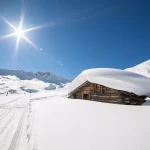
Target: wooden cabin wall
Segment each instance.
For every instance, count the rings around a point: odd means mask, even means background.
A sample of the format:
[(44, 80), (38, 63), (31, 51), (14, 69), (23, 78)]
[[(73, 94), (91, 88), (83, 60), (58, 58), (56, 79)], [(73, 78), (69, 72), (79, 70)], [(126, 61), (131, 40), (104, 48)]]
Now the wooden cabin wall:
[(145, 98), (147, 97), (143, 96), (139, 96), (135, 94), (122, 91), (120, 95), (121, 95), (122, 100), (124, 104), (128, 104), (139, 105), (143, 104), (145, 102)]
[[(84, 93), (88, 93), (88, 100), (99, 101), (111, 102), (115, 103), (115, 102), (117, 103), (121, 101), (120, 96), (120, 92), (116, 90), (109, 88), (106, 87), (101, 85), (90, 83), (88, 82), (86, 83), (75, 91), (75, 92), (72, 93), (72, 97), (75, 98), (80, 99), (84, 99), (83, 97)], [(71, 99), (71, 96), (70, 97)]]
[(73, 92), (69, 97), (71, 98), (80, 99), (84, 99), (84, 94), (88, 95), (87, 100), (99, 101), (104, 102), (112, 103), (129, 104), (136, 104), (141, 105), (144, 101), (145, 97), (135, 95), (130, 93), (117, 90), (106, 87), (102, 85), (90, 83), (91, 82), (87, 82)]

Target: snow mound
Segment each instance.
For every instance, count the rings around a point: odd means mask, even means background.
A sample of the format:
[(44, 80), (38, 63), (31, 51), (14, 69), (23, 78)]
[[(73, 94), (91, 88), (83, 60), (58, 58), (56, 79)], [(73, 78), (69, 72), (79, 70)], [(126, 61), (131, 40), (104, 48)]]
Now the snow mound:
[(7, 92), (8, 91), (15, 93), (17, 93), (18, 86), (18, 82), (21, 80), (15, 76), (0, 76), (0, 94), (3, 94)]
[(150, 78), (150, 60), (149, 60), (147, 61), (146, 61), (134, 67), (125, 69), (126, 70), (132, 72), (137, 73)]
[(85, 82), (88, 81), (92, 83), (100, 84), (113, 89), (125, 91), (134, 93), (138, 95), (141, 95), (150, 96), (150, 79), (141, 75), (134, 73), (122, 70), (117, 69), (103, 68), (94, 68), (96, 69), (91, 69), (83, 71), (79, 76), (77, 76), (69, 86), (68, 89), (69, 89), (69, 93), (73, 91), (74, 90)]
[(40, 92), (48, 90), (52, 90), (61, 88), (63, 87), (62, 85), (58, 85), (54, 83), (47, 83), (43, 81), (39, 80), (35, 78), (31, 80), (21, 80), (15, 76), (0, 76), (0, 94), (4, 94), (8, 92), (13, 93), (18, 93), (31, 92), (33, 93)]

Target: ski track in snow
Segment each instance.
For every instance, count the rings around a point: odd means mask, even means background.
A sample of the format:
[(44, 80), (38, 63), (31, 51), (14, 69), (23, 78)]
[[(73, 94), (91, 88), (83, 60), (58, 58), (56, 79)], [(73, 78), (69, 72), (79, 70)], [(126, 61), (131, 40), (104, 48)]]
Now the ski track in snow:
[(20, 119), (15, 133), (11, 142), (11, 144), (8, 150), (17, 150), (17, 149), (19, 145), (19, 141), (20, 143), (22, 131), (24, 118), (25, 112), (25, 111), (24, 109)]
[(0, 105), (0, 109), (4, 109), (8, 107), (8, 105), (9, 107), (11, 103), (12, 105), (15, 101), (16, 102), (22, 98), (22, 96), (20, 97), (6, 103)]
[(11, 118), (10, 116), (8, 120), (6, 120), (6, 121), (2, 127), (1, 127), (0, 131), (0, 135), (2, 135), (7, 128), (11, 123), (13, 120), (15, 116), (15, 114), (14, 112), (12, 116), (11, 114)]
[[(24, 97), (20, 97), (6, 103), (1, 104), (0, 107), (0, 150), (18, 150), (18, 148), (22, 150), (22, 149), (20, 146), (21, 139), (22, 140), (24, 140), (24, 138), (22, 138), (23, 134), (24, 133), (26, 128), (25, 129), (24, 123), (27, 118), (29, 111), (27, 111), (27, 109), (30, 103), (29, 98), (30, 97), (25, 96)], [(29, 122), (28, 127), (30, 123), (31, 122)]]

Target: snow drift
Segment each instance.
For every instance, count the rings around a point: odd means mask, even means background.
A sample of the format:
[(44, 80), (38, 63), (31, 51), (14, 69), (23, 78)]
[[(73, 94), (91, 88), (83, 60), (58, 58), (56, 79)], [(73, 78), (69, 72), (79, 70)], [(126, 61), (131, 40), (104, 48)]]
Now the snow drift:
[(91, 69), (83, 71), (79, 76), (77, 76), (69, 86), (69, 93), (76, 89), (77, 87), (81, 85), (85, 82), (88, 81), (92, 83), (95, 83), (100, 84), (113, 89), (125, 91), (134, 93), (138, 95), (150, 96), (150, 79), (141, 75), (134, 73), (122, 70), (117, 69), (103, 68), (94, 68), (96, 69)]

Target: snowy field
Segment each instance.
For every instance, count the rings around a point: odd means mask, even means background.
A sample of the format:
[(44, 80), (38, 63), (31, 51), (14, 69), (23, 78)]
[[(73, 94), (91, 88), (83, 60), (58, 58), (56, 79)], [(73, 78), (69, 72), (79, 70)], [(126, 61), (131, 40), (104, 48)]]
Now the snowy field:
[(149, 116), (150, 112), (150, 105), (136, 106), (123, 105), (111, 104), (96, 102), (81, 100), (74, 100), (66, 98), (67, 90), (55, 90), (57, 91), (42, 92), (31, 94), (31, 101), (30, 98), (30, 94), (25, 94), (27, 95), (20, 94), (12, 96), (0, 96), (0, 150), (69, 150), (136, 150), (150, 150), (150, 120)]

